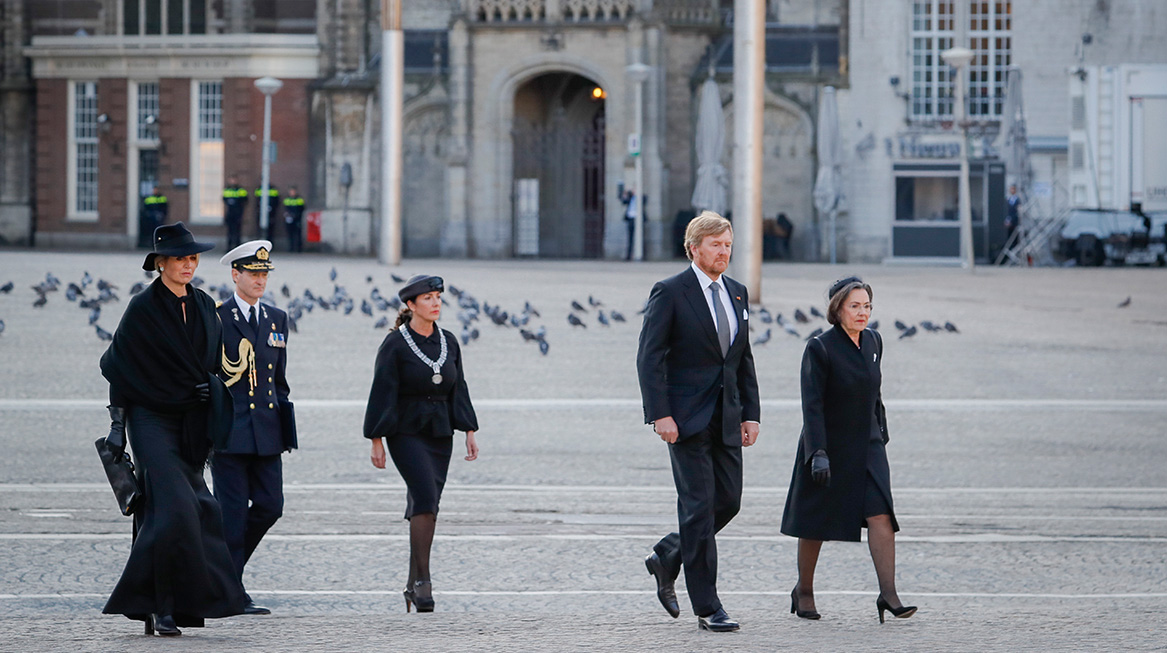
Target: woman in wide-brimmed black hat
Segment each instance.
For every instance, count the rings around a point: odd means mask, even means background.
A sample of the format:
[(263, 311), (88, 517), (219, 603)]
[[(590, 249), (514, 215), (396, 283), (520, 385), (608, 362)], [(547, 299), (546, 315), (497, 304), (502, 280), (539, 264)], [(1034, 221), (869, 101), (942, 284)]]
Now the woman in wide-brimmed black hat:
[(128, 562), (103, 612), (146, 622), (146, 634), (180, 635), (179, 626), (201, 627), (204, 619), (242, 614), (246, 597), (225, 544), (220, 508), (206, 486), (202, 472), (213, 444), (228, 437), (233, 413), (230, 393), (217, 375), (221, 365), (222, 329), (212, 298), (189, 284), (202, 254), (214, 245), (197, 242), (182, 222), (157, 228), (142, 268), (159, 271), (159, 277), (142, 292), (132, 298), (101, 361), (102, 374), (110, 383), (111, 443), (124, 445), (127, 430), (144, 498), (134, 510), (134, 538)]
[(410, 523), (410, 569), (404, 595), (408, 611), (415, 604), (419, 612), (431, 612), (434, 608), (429, 564), (438, 508), (452, 454), (453, 431), (458, 429), (466, 433), (466, 461), (477, 459), (478, 447), (475, 437), (478, 425), (463, 373), (462, 359), (457, 336), (435, 325), (441, 313), (443, 280), (438, 276), (416, 275), (397, 293), (404, 304), (398, 316), (395, 329), (386, 336), (377, 354), (373, 380), (364, 421), (364, 436), (372, 441), (371, 463), (382, 470), (386, 465), (386, 449), (408, 488), (405, 517)]

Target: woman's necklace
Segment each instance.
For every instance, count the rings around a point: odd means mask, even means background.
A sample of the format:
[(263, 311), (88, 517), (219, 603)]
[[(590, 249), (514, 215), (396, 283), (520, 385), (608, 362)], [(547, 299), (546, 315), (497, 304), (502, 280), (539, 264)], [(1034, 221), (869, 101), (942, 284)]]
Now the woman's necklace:
[(434, 328), (438, 330), (438, 334), (441, 348), (439, 358), (435, 361), (426, 356), (419, 348), (410, 335), (407, 325), (402, 325), (400, 330), (406, 343), (417, 357), (426, 365), (432, 369), (434, 373), (431, 380), (434, 385), (440, 385), (443, 379), (440, 373), (440, 369), (447, 359), (448, 347), (444, 334), (435, 326)]

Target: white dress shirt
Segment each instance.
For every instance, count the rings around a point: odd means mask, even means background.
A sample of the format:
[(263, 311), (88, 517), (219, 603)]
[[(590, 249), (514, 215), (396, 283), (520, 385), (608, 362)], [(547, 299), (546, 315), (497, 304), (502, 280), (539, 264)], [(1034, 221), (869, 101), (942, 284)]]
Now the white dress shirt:
[(730, 344), (734, 341), (737, 334), (739, 322), (728, 291), (721, 276), (715, 281), (703, 272), (696, 264), (692, 262), (691, 267), (697, 277), (698, 283), (702, 289), (715, 329), (717, 324), (716, 314), (713, 302), (713, 296), (709, 285), (716, 283), (718, 287), (719, 298), (725, 310), (730, 330)]
[[(236, 292), (234, 292), (233, 297), (241, 313), (241, 318), (244, 322), (248, 322), (252, 305), (250, 304)], [(254, 306), (256, 313), (257, 324), (259, 319), (259, 304), (258, 300)]]

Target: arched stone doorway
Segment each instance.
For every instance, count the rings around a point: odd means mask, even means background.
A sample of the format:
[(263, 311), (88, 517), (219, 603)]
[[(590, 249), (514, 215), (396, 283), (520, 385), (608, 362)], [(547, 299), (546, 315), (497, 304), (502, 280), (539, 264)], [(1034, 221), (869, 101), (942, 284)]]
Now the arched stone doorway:
[(513, 250), (516, 255), (558, 258), (597, 258), (603, 256), (604, 214), (605, 94), (598, 84), (581, 75), (565, 72), (553, 72), (534, 77), (515, 89), (512, 133), (513, 155)]

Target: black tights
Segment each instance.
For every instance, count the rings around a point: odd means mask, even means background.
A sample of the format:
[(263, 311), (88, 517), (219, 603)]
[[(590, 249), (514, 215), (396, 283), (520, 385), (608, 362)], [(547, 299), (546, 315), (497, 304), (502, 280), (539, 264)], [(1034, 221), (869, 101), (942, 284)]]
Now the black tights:
[(408, 588), (414, 589), (419, 597), (431, 597), (431, 588), (429, 583), (419, 587), (415, 587), (415, 581), (430, 581), (430, 554), (436, 526), (436, 514), (431, 513), (413, 515), (410, 519), (410, 564)]

